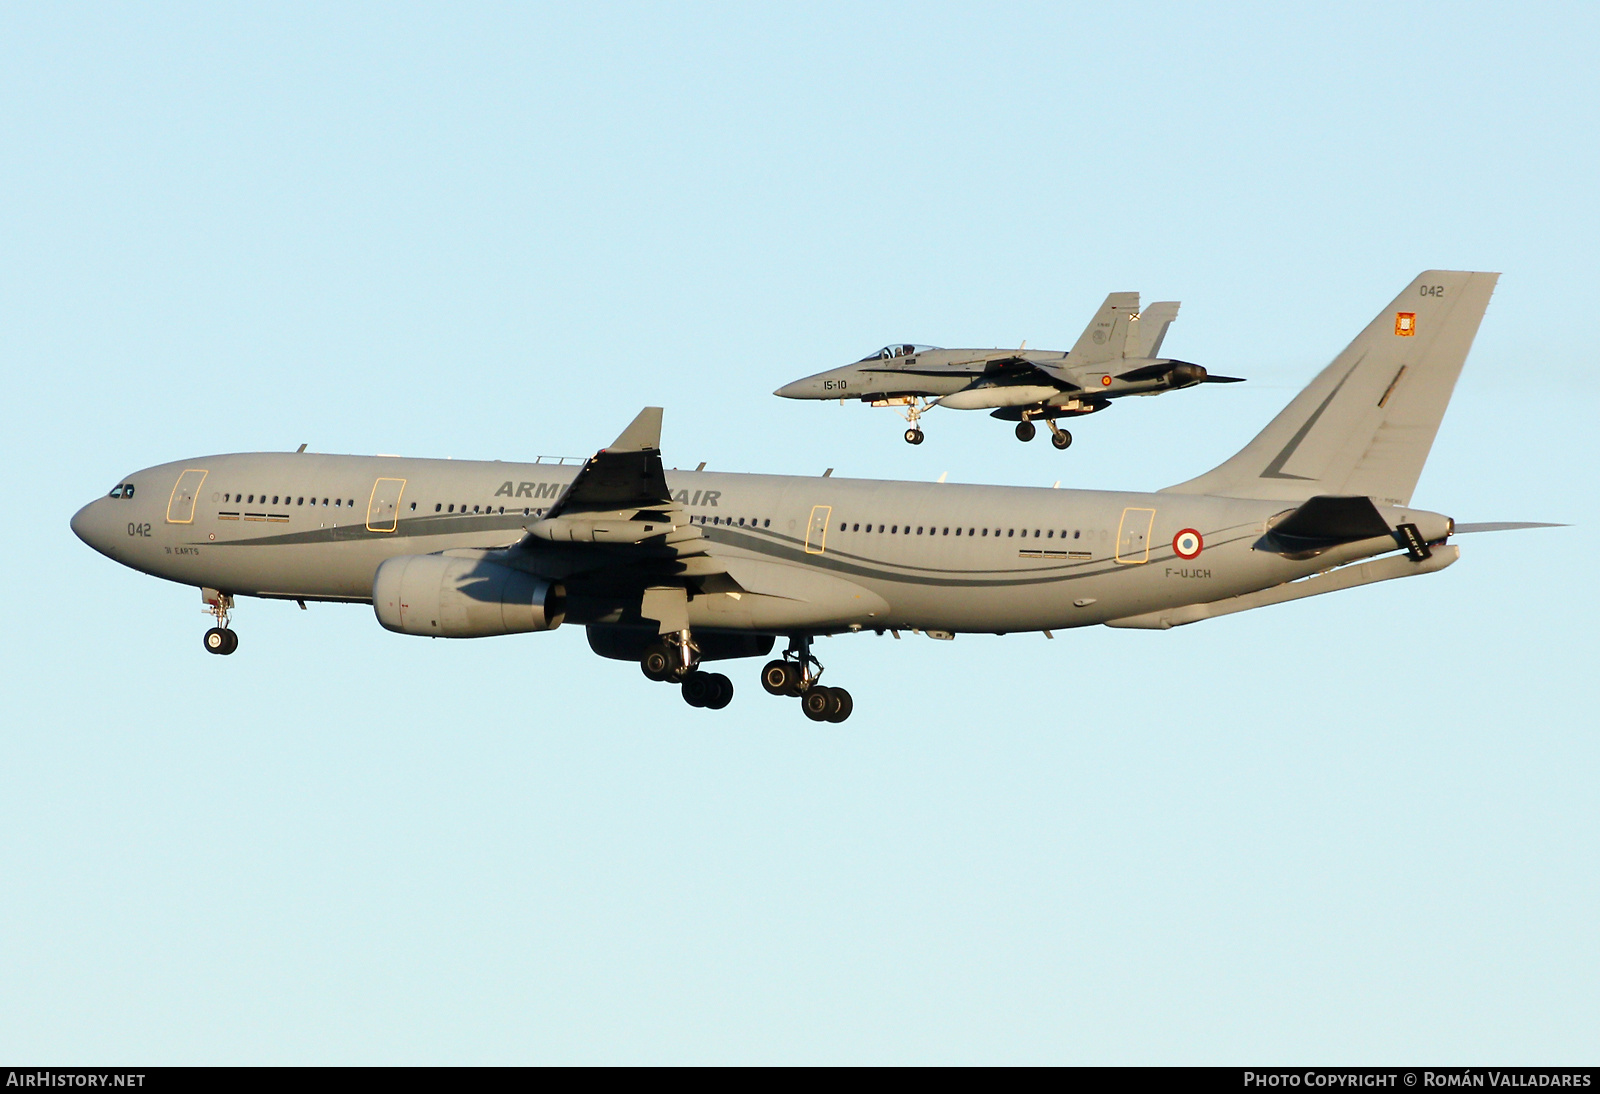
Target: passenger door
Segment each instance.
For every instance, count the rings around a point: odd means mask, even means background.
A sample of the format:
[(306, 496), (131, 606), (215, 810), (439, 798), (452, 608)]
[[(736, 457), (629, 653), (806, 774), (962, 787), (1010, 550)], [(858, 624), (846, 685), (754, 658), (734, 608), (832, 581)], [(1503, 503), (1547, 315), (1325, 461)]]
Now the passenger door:
[(391, 533), (397, 529), (399, 505), (407, 480), (400, 478), (378, 478), (373, 488), (367, 513), (366, 526), (369, 531)]
[(1130, 507), (1124, 509), (1119, 528), (1115, 561), (1124, 564), (1140, 564), (1148, 561), (1150, 545), (1150, 534), (1156, 510)]
[(831, 516), (832, 507), (819, 505), (812, 508), (808, 526), (804, 551), (809, 554), (824, 554), (826, 536)]
[(166, 517), (167, 523), (184, 524), (192, 523), (198, 495), (208, 471), (203, 469), (188, 469), (183, 471), (174, 487), (170, 497)]

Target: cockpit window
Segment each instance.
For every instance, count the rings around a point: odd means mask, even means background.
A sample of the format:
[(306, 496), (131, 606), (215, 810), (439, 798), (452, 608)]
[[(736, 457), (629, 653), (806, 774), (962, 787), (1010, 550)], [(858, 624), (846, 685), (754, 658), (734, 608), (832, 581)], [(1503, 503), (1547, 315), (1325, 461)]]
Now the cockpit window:
[(118, 499), (122, 498), (123, 485), (119, 484), (111, 490), (108, 497)]
[(123, 486), (123, 493), (122, 495), (124, 499), (131, 499), (134, 495), (134, 484), (128, 483)]
[(897, 358), (912, 356), (922, 352), (937, 349), (938, 347), (916, 344), (893, 344), (885, 347), (861, 360), (889, 360)]
[(108, 496), (117, 499), (131, 499), (134, 495), (134, 485), (130, 483), (120, 484), (112, 489)]

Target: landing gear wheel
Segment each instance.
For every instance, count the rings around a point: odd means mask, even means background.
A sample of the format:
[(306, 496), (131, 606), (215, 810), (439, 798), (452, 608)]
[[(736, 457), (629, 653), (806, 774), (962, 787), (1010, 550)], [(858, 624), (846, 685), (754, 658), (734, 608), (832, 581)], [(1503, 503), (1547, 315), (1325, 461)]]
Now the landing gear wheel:
[(1058, 430), (1052, 434), (1051, 442), (1057, 450), (1066, 450), (1072, 443), (1072, 435), (1067, 430)]
[(798, 694), (797, 684), (799, 679), (799, 674), (795, 666), (788, 662), (775, 659), (764, 666), (761, 679), (763, 688), (770, 694), (778, 696), (793, 696)]
[(641, 659), (641, 669), (646, 677), (657, 682), (666, 681), (673, 673), (677, 659), (673, 656), (673, 652), (663, 643), (657, 642), (647, 648)]
[(912, 428), (905, 431), (904, 438), (907, 443), (914, 445), (920, 445), (925, 439), (923, 431), (918, 428)]
[(220, 651), (223, 655), (229, 655), (236, 651), (240, 642), (237, 633), (228, 628), (224, 628), (224, 635), (226, 636), (227, 644), (225, 648)]
[(709, 701), (719, 694), (719, 690), (710, 673), (692, 672), (683, 678), (681, 691), (684, 702), (693, 707), (704, 707), (709, 705)]
[(830, 709), (836, 704), (830, 687), (814, 686), (805, 692), (801, 699), (802, 711), (808, 719), (818, 722), (828, 720)]
[(1032, 422), (1024, 420), (1018, 423), (1015, 430), (1016, 437), (1019, 441), (1026, 442), (1033, 440), (1036, 435), (1036, 428)]
[(728, 677), (720, 673), (714, 673), (707, 676), (708, 681), (713, 687), (713, 692), (704, 704), (707, 709), (718, 710), (722, 709), (730, 703), (734, 693), (734, 686)]
[(224, 655), (233, 651), (228, 639), (230, 631), (218, 627), (214, 627), (207, 630), (203, 637), (203, 644), (208, 653)]
[(832, 723), (842, 723), (849, 717), (853, 710), (853, 701), (849, 692), (843, 688), (835, 687), (828, 689), (831, 693), (831, 700), (826, 720)]

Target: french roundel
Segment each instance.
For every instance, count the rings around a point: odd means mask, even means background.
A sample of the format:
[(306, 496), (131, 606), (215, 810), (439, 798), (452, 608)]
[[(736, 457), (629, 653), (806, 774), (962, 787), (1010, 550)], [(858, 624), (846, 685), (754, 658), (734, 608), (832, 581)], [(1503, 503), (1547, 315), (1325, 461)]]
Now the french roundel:
[(1203, 549), (1203, 538), (1197, 530), (1191, 528), (1187, 528), (1178, 532), (1173, 539), (1173, 549), (1180, 558), (1190, 560), (1199, 556)]

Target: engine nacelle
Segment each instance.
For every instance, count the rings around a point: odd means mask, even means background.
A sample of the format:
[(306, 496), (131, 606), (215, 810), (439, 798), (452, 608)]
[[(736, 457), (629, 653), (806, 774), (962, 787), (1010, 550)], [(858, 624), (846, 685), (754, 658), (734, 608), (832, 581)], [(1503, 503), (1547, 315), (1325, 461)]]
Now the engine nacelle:
[(372, 598), (377, 619), (386, 629), (405, 634), (453, 638), (472, 638), (555, 629), (565, 617), (565, 594), (561, 587), (526, 573), (485, 560), (441, 555), (413, 555), (390, 558), (377, 567)]

